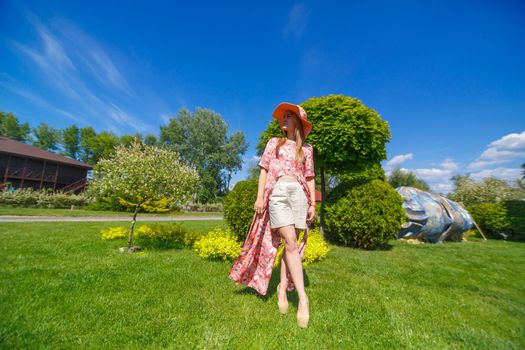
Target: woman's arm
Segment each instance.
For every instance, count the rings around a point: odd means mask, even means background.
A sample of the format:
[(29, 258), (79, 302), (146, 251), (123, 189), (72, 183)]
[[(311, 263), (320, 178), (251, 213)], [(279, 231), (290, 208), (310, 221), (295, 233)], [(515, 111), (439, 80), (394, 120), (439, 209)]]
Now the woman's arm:
[(315, 215), (316, 202), (315, 189), (315, 178), (313, 177), (308, 180), (307, 181), (307, 186), (308, 186), (311, 198), (311, 203), (308, 209), (308, 212), (307, 221), (311, 221)]
[(311, 199), (311, 205), (315, 206), (316, 201), (315, 190), (315, 178), (313, 177), (308, 180), (307, 179), (307, 184), (310, 191)]
[(267, 177), (267, 170), (261, 167), (258, 185), (257, 199), (254, 205), (254, 208), (257, 213), (260, 214), (264, 211), (264, 191), (266, 183)]

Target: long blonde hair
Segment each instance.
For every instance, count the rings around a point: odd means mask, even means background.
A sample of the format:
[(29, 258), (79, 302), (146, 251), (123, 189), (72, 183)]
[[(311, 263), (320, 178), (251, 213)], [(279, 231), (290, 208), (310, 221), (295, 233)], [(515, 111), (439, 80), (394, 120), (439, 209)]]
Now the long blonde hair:
[[(295, 120), (296, 124), (295, 133), (296, 151), (295, 158), (296, 161), (303, 162), (305, 157), (302, 147), (304, 140), (304, 131), (303, 126), (301, 122), (297, 116), (293, 111), (288, 111), (293, 113)], [(276, 155), (277, 157), (280, 147), (286, 143), (287, 139), (285, 130), (283, 132), (285, 137), (281, 137), (277, 143), (276, 150)]]

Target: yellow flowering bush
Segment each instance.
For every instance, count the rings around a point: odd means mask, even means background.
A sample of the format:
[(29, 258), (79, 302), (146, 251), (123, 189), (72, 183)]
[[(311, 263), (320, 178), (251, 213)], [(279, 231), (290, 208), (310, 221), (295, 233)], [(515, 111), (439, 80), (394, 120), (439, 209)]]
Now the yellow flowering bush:
[[(148, 200), (140, 205), (140, 211), (148, 213), (165, 213), (171, 211), (170, 207), (172, 203), (166, 198), (162, 198), (158, 200)], [(129, 201), (119, 197), (118, 200), (119, 204), (127, 208), (132, 211), (135, 207), (137, 205), (136, 201)], [(137, 197), (139, 203), (144, 199), (142, 197)]]
[(101, 235), (103, 240), (112, 240), (125, 238), (127, 235), (127, 230), (123, 227), (118, 226), (120, 227), (114, 227), (106, 229), (102, 229), (101, 231)]
[(143, 246), (152, 246), (162, 248), (168, 248), (175, 247), (180, 248), (190, 246), (203, 235), (200, 233), (191, 231), (187, 231), (183, 228), (181, 223), (173, 222), (174, 223), (164, 224), (140, 225), (135, 230), (135, 237)]
[[(309, 231), (307, 244), (305, 254), (303, 258), (303, 267), (310, 263), (320, 261), (325, 259), (330, 249), (328, 245), (323, 238), (318, 227)], [(275, 260), (274, 266), (277, 267), (280, 263), (282, 255), (285, 245), (281, 244), (278, 250), (277, 256)], [(304, 235), (304, 231), (302, 231), (299, 236), (298, 241), (299, 245)]]
[(194, 243), (193, 248), (200, 257), (211, 260), (222, 260), (224, 261), (229, 260), (231, 261), (238, 257), (242, 248), (242, 244), (237, 241), (237, 237), (231, 233), (228, 228), (225, 232), (220, 228), (216, 228), (200, 238)]
[(160, 227), (160, 225), (156, 224), (152, 226), (148, 225), (142, 225), (138, 226), (134, 233), (136, 239), (157, 239), (162, 237), (162, 231)]

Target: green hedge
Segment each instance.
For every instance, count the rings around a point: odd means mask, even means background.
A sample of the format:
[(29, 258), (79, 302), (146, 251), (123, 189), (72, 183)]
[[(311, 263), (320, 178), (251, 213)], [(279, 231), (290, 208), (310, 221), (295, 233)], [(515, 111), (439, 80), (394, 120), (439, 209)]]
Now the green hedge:
[(481, 204), (476, 204), (468, 207), (468, 211), (477, 224), (481, 227), (485, 235), (491, 238), (502, 238), (499, 232), (505, 232), (509, 226), (506, 207), (499, 203), (485, 203)]
[(525, 241), (525, 200), (508, 200), (502, 203), (507, 211), (507, 215), (509, 226), (507, 230), (512, 240)]
[(504, 233), (508, 235), (508, 240), (525, 241), (525, 201), (521, 200), (507, 200), (500, 203), (489, 203), (475, 204), (468, 207), (469, 212), (473, 218), (487, 236), (491, 238), (501, 239), (504, 237), (499, 233)]
[(16, 207), (50, 208), (70, 208), (71, 206), (80, 207), (84, 207), (89, 203), (89, 199), (84, 195), (65, 194), (60, 192), (55, 193), (46, 189), (38, 190), (34, 190), (30, 188), (24, 188), (22, 189), (18, 189), (14, 191), (6, 190), (0, 191), (0, 205), (4, 205)]
[(224, 203), (224, 216), (227, 224), (233, 233), (242, 241), (246, 239), (253, 219), (254, 213), (253, 207), (257, 197), (258, 183), (258, 179), (250, 179), (252, 180), (239, 181), (225, 198)]
[(367, 249), (379, 248), (387, 243), (389, 239), (396, 239), (398, 231), (405, 219), (405, 213), (402, 205), (403, 201), (401, 197), (387, 182), (378, 179), (349, 188), (345, 183), (337, 187), (330, 193), (325, 209), (326, 238), (337, 244)]

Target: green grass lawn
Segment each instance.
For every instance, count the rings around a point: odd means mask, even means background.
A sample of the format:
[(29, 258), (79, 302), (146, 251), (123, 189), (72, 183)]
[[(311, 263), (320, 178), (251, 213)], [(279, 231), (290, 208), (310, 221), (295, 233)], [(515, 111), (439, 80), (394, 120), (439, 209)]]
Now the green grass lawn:
[[(105, 217), (107, 216), (112, 217), (132, 216), (131, 212), (98, 211), (82, 209), (56, 209), (34, 208), (24, 208), (4, 206), (0, 206), (0, 215), (33, 216), (47, 216), (70, 217)], [(175, 213), (139, 213), (138, 216), (181, 216), (179, 215), (188, 216), (221, 216), (222, 213), (192, 212), (177, 212)]]
[[(0, 223), (0, 348), (105, 349), (111, 348), (142, 349), (168, 348), (193, 349), (525, 349), (525, 244), (499, 241), (415, 245), (394, 241), (389, 251), (362, 251), (348, 248), (334, 247), (326, 261), (306, 266), (305, 273), (311, 308), (310, 327), (304, 331), (295, 324), (296, 296), (290, 292), (291, 313), (283, 316), (278, 313), (275, 290), (278, 274), (274, 273), (268, 297), (260, 297), (250, 289), (235, 285), (226, 277), (231, 263), (203, 261), (190, 249), (150, 250), (141, 255), (116, 252), (123, 242), (107, 242), (100, 239), (99, 229), (122, 223)], [(206, 231), (224, 222), (184, 222), (188, 229)]]

